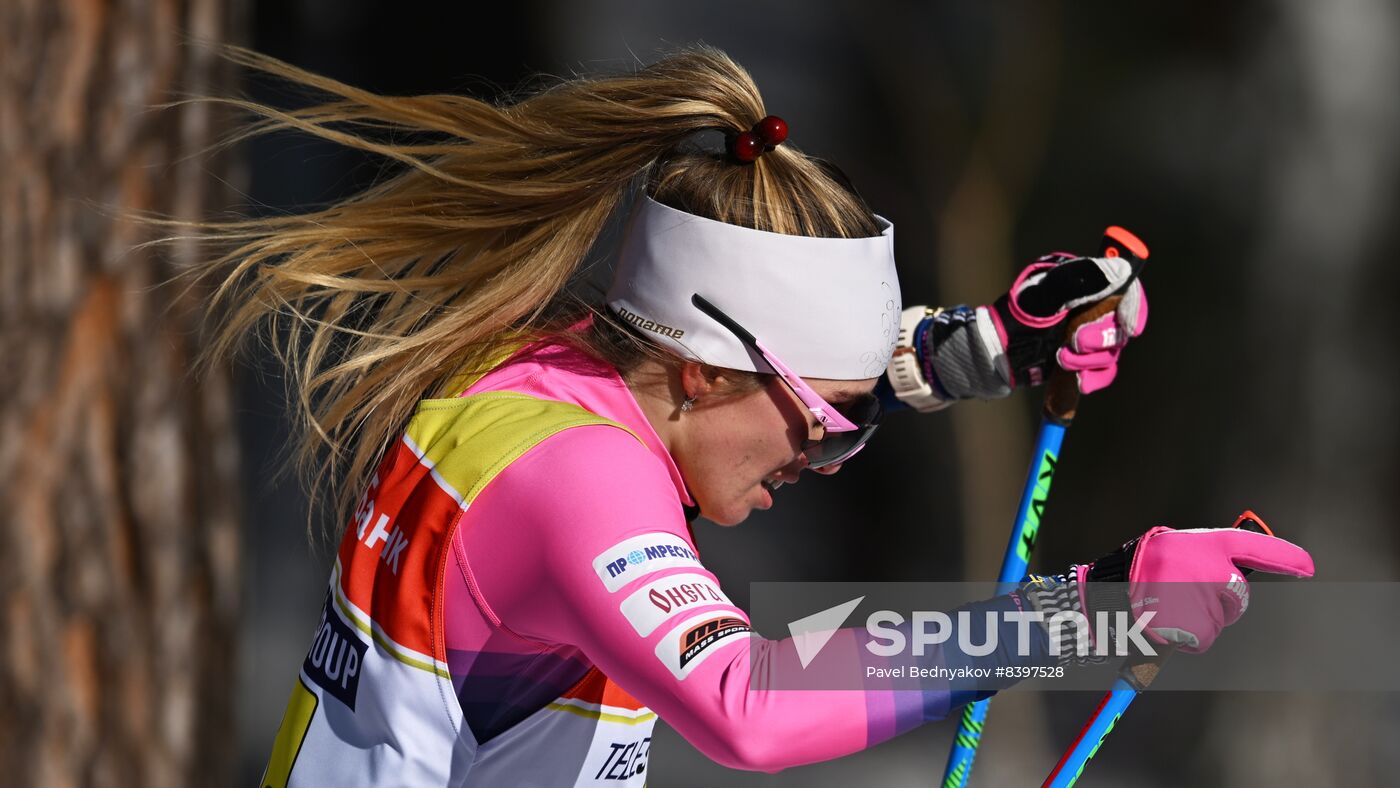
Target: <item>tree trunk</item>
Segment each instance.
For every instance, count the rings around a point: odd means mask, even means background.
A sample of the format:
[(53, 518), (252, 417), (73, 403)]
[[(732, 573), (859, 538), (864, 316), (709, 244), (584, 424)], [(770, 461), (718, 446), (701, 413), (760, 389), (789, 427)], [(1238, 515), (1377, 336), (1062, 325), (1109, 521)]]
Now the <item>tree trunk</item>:
[[(941, 81), (912, 70), (891, 55), (899, 50), (867, 33), (866, 50), (879, 73), (879, 81), (910, 117), (905, 134), (909, 139), (938, 141), (924, 150), (905, 151), (922, 184), (939, 184), (949, 171), (955, 173), (942, 204), (932, 193), (925, 201), (940, 206), (934, 220), (939, 240), (937, 290), (949, 305), (963, 301), (983, 304), (1008, 287), (1023, 264), (1011, 252), (1013, 232), (1046, 148), (1059, 85), (1059, 6), (1046, 4), (1013, 13), (1004, 7), (970, 11), (995, 29), (996, 48), (985, 59), (992, 74), (982, 106), (966, 107), (956, 101), (952, 72), (933, 53), (920, 62)], [(989, 581), (996, 577), (1014, 518), (1032, 447), (1034, 422), (1026, 419), (1026, 398), (1041, 398), (1042, 388), (1001, 400), (958, 405), (945, 412), (953, 430), (962, 531), (964, 581)], [(977, 783), (996, 785), (1031, 785), (1056, 758), (1044, 724), (1044, 694), (1013, 691), (999, 696), (987, 719), (998, 733), (983, 740), (976, 762)], [(948, 170), (950, 156), (940, 150), (966, 151), (957, 169)], [(927, 34), (913, 26), (904, 33), (916, 39)], [(910, 39), (902, 44), (906, 51), (918, 51), (919, 44)], [(920, 301), (906, 292), (906, 304)], [(866, 28), (852, 20), (853, 31)]]
[(224, 0), (11, 1), (0, 7), (0, 502), (0, 772), (9, 785), (201, 785), (233, 768), (232, 694), (239, 587), (239, 535), (234, 498), (237, 465), (227, 376), (221, 371), (196, 381), (191, 374), (200, 309), (197, 293), (167, 281), (193, 248), (132, 249), (152, 233), (124, 216), (147, 210), (184, 219), (197, 219), (219, 192), (216, 163), (188, 158), (212, 142), (210, 108), (151, 109), (174, 96), (215, 92), (226, 71), (207, 43), (227, 39), (232, 17)]

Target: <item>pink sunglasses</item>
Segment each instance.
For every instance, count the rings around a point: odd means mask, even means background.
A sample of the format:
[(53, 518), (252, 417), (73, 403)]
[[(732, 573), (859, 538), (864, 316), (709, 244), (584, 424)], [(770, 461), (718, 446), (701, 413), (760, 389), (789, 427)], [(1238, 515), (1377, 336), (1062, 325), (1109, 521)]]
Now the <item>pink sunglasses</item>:
[(809, 423), (808, 439), (802, 447), (810, 468), (816, 469), (844, 462), (861, 450), (879, 426), (884, 411), (877, 397), (867, 394), (845, 404), (839, 409), (826, 401), (742, 326), (699, 294), (691, 297), (694, 305), (732, 332), (766, 363), (815, 418), (817, 423)]

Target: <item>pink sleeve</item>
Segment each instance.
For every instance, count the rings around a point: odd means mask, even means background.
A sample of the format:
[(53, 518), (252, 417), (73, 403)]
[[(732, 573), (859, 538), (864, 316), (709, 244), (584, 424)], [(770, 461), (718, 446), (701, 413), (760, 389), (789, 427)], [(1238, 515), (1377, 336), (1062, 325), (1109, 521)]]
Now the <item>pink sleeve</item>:
[[(748, 637), (748, 616), (728, 600), (714, 576), (698, 561), (674, 486), (656, 458), (632, 436), (614, 427), (590, 426), (566, 430), (531, 450), (493, 480), (473, 502), (471, 526), (461, 533), (468, 584), (488, 617), (520, 636), (544, 642), (577, 646), (600, 670), (659, 715), (712, 760), (734, 768), (768, 771), (834, 758), (878, 743), (923, 722), (929, 698), (916, 691), (751, 690), (750, 674), (796, 658), (791, 639), (776, 641)], [(824, 650), (845, 649), (859, 662), (855, 635), (843, 629)], [(947, 712), (947, 695), (934, 701), (938, 717)]]

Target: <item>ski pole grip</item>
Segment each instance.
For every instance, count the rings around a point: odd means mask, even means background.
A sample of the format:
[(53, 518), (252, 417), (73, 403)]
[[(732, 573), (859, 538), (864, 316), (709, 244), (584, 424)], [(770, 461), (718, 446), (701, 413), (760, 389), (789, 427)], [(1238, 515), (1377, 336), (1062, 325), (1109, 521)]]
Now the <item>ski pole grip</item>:
[[(1147, 247), (1136, 235), (1121, 227), (1111, 226), (1105, 230), (1099, 252), (1101, 257), (1123, 257), (1132, 263), (1132, 274), (1115, 293), (1098, 302), (1081, 307), (1071, 314), (1066, 324), (1065, 342), (1067, 342), (1079, 328), (1116, 310), (1128, 285), (1137, 278), (1149, 253)], [(1080, 395), (1076, 378), (1073, 373), (1056, 366), (1048, 381), (1044, 408), (1047, 416), (1061, 425), (1070, 423), (1076, 414)]]
[(1159, 673), (1162, 667), (1174, 651), (1174, 647), (1165, 646), (1160, 648), (1159, 653), (1153, 657), (1143, 656), (1131, 659), (1124, 667), (1121, 673), (1122, 677), (1137, 691), (1146, 690), (1153, 682)]

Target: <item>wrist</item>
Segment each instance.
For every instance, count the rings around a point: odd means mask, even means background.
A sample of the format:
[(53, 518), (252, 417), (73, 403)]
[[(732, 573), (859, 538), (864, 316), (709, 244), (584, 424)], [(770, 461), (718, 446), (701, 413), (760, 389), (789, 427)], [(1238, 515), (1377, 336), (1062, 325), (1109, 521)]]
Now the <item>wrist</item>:
[(1010, 369), (1007, 363), (1003, 333), (991, 308), (959, 305), (939, 312), (926, 330), (924, 354), (937, 382), (950, 399), (999, 399), (1011, 393)]
[(945, 408), (954, 401), (939, 384), (930, 362), (931, 350), (927, 345), (928, 328), (939, 311), (921, 306), (906, 308), (901, 316), (898, 340), (887, 371), (886, 378), (899, 401), (922, 412), (929, 412)]
[(1136, 538), (1116, 551), (1105, 556), (1082, 568), (1083, 578), (1082, 590), (1086, 617), (1101, 612), (1112, 614), (1119, 612), (1130, 612), (1130, 603), (1128, 591), (1128, 578), (1137, 542)]
[(945, 401), (953, 402), (956, 398), (949, 394), (939, 380), (932, 364), (933, 355), (930, 329), (935, 319), (943, 310), (939, 308), (925, 308), (912, 333), (912, 344), (919, 363), (919, 369), (935, 395)]
[(1075, 566), (1063, 575), (1041, 577), (1032, 575), (1032, 579), (1020, 587), (1017, 593), (1024, 598), (1032, 609), (1042, 613), (1041, 625), (1047, 630), (1050, 658), (1062, 665), (1104, 662), (1106, 658), (1094, 654), (1091, 631), (1087, 621), (1089, 614), (1084, 605), (1084, 598), (1081, 567)]

